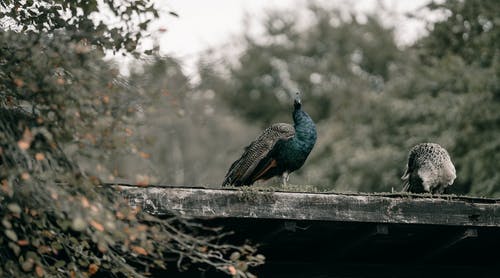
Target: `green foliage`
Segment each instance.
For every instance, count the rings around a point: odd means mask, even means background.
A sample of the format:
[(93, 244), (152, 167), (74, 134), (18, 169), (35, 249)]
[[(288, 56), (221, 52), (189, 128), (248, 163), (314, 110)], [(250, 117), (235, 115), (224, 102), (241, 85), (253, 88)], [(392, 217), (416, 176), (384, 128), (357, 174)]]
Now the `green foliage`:
[(351, 191), (388, 191), (401, 189), (400, 177), (404, 169), (408, 150), (417, 143), (429, 141), (439, 143), (448, 149), (457, 169), (457, 179), (452, 189), (453, 193), (493, 196), (500, 195), (500, 181), (498, 157), (500, 142), (500, 78), (498, 36), (500, 13), (495, 1), (455, 1), (451, 0), (439, 5), (431, 3), (428, 9), (440, 11), (448, 16), (432, 25), (428, 35), (424, 36), (413, 45), (405, 48), (397, 48), (392, 31), (379, 23), (377, 15), (367, 15), (367, 22), (360, 23), (353, 17), (344, 17), (340, 12), (318, 6), (309, 7), (315, 21), (306, 27), (295, 25), (296, 14), (286, 11), (275, 11), (262, 23), (266, 30), (262, 38), (245, 38), (243, 51), (237, 63), (223, 64), (229, 71), (218, 71), (216, 63), (210, 64), (212, 58), (207, 55), (200, 66), (201, 86), (211, 86), (218, 96), (248, 121), (264, 125), (277, 121), (289, 122), (290, 93), (297, 89), (302, 90), (305, 109), (318, 124), (318, 142), (309, 159), (293, 179), (294, 183), (315, 184), (318, 188)]
[[(51, 32), (62, 29), (66, 30), (72, 41), (79, 41), (84, 40), (92, 46), (98, 46), (103, 49), (111, 49), (116, 51), (124, 49), (129, 52), (135, 51), (138, 43), (151, 20), (158, 18), (159, 14), (152, 1), (140, 1), (128, 0), (124, 1), (104, 0), (99, 8), (99, 1), (94, 0), (61, 1), (53, 0), (45, 0), (41, 1), (0, 1), (0, 23), (10, 29), (34, 32), (38, 33)], [(114, 22), (112, 26), (95, 15), (103, 12), (113, 16)]]
[[(313, 15), (314, 22), (303, 30), (295, 22), (296, 15), (292, 13), (271, 12), (262, 24), (267, 28), (264, 35), (258, 38), (244, 37), (245, 50), (236, 63), (227, 63), (228, 78), (221, 80), (217, 73), (210, 69), (210, 58), (206, 57), (204, 62), (209, 64), (201, 67), (200, 72), (203, 82), (211, 82), (218, 87), (213, 88), (229, 105), (250, 121), (256, 121), (266, 126), (278, 119), (282, 121), (290, 116), (290, 94), (297, 90), (305, 92), (305, 107), (312, 117), (318, 121), (331, 117), (331, 113), (335, 111), (341, 106), (338, 95), (355, 93), (366, 90), (380, 90), (388, 73), (390, 63), (396, 58), (399, 52), (392, 38), (392, 31), (384, 28), (375, 16), (368, 16), (367, 22), (358, 22), (354, 16), (343, 18), (337, 10), (327, 10), (314, 5), (308, 8)], [(332, 97), (338, 101), (332, 102)]]
[(496, 56), (500, 47), (500, 31), (498, 27), (500, 20), (498, 14), (498, 2), (494, 0), (480, 1), (466, 1), (450, 0), (440, 4), (432, 3), (427, 6), (430, 10), (439, 12), (449, 17), (445, 20), (434, 24), (430, 35), (424, 38), (418, 43), (423, 49), (422, 56), (442, 58), (447, 55), (456, 55), (462, 58), (467, 64), (476, 64), (486, 67), (490, 67)]
[[(91, 1), (74, 2), (51, 1), (14, 3), (3, 1), (2, 11), (21, 30), (0, 30), (0, 151), (0, 262), (0, 277), (87, 277), (95, 274), (142, 277), (151, 269), (174, 268), (166, 263), (165, 255), (175, 255), (182, 259), (178, 263), (182, 268), (194, 264), (206, 264), (228, 274), (239, 273), (241, 277), (250, 277), (247, 267), (262, 263), (264, 258), (255, 254), (255, 249), (249, 246), (219, 245), (223, 236), (219, 229), (207, 228), (175, 216), (162, 219), (150, 216), (140, 208), (131, 208), (125, 196), (110, 188), (102, 187), (98, 175), (111, 155), (125, 151), (137, 153), (137, 149), (126, 139), (130, 134), (130, 127), (140, 121), (140, 105), (145, 104), (143, 88), (124, 86), (128, 83), (117, 75), (117, 69), (103, 60), (103, 49), (134, 51), (125, 44), (106, 44), (113, 39), (93, 27), (73, 29), (72, 24), (90, 24), (87, 17), (96, 10)], [(130, 13), (148, 15), (141, 2), (130, 2)], [(125, 42), (137, 38), (125, 29), (116, 29)], [(24, 13), (34, 7), (49, 17), (30, 17)], [(69, 19), (51, 9), (61, 6), (70, 10)], [(81, 160), (93, 165), (88, 173), (81, 170)], [(229, 257), (234, 252), (241, 254), (237, 261)], [(60, 20), (70, 20), (67, 26)]]

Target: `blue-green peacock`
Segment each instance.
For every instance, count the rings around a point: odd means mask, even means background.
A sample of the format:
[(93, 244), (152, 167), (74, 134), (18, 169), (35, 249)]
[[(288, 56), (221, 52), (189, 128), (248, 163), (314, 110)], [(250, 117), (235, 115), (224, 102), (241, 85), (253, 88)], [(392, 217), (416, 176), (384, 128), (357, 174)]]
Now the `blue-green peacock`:
[(315, 124), (309, 115), (301, 109), (301, 103), (300, 94), (297, 93), (294, 100), (294, 109), (293, 114), (294, 126), (286, 123), (277, 123), (272, 125), (268, 128), (254, 141), (246, 147), (242, 156), (231, 165), (221, 186), (232, 185), (237, 186), (250, 185), (259, 180), (266, 180), (273, 177), (281, 175), (284, 187), (288, 180), (290, 173), (298, 169), (303, 165), (314, 146), (317, 138), (317, 134)]

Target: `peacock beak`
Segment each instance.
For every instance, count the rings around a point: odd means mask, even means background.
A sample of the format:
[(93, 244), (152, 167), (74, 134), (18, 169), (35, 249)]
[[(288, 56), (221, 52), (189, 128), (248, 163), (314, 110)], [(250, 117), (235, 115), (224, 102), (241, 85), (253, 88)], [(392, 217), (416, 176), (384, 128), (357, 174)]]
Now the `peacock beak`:
[(295, 97), (294, 100), (294, 108), (296, 109), (300, 109), (301, 107), (301, 103), (300, 92), (297, 92)]

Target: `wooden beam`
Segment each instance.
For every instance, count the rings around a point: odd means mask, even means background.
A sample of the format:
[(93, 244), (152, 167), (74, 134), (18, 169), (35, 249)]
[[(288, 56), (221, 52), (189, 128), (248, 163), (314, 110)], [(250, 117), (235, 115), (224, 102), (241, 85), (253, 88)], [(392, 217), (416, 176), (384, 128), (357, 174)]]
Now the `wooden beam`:
[(375, 237), (380, 236), (384, 236), (389, 234), (389, 228), (387, 224), (377, 224), (365, 233), (361, 234), (358, 238), (354, 240), (349, 242), (341, 248), (335, 251), (334, 258), (339, 259), (351, 256), (351, 255), (359, 250), (361, 246), (365, 244)]
[(448, 196), (444, 197), (437, 197), (428, 195), (360, 194), (273, 192), (252, 190), (192, 188), (178, 187), (138, 187), (122, 185), (117, 187), (121, 190), (132, 206), (139, 206), (153, 214), (161, 215), (173, 212), (188, 216), (199, 218), (253, 218), (299, 220), (312, 220), (358, 222), (445, 225), (468, 226), (500, 227), (500, 201), (496, 199), (474, 198)]
[(478, 236), (478, 232), (476, 228), (466, 228), (465, 230), (461, 231), (457, 234), (453, 235), (450, 239), (438, 246), (433, 250), (426, 256), (422, 259), (425, 261), (430, 261), (437, 257), (445, 252), (450, 248), (463, 241), (464, 240), (471, 238), (477, 238)]

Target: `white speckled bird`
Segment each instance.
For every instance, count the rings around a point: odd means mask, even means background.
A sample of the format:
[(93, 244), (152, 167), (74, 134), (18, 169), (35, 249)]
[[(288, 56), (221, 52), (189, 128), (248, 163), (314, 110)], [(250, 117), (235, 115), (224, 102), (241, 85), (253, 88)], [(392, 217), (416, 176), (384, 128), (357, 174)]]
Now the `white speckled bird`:
[(438, 144), (432, 143), (419, 143), (410, 150), (408, 157), (408, 162), (404, 173), (401, 178), (403, 181), (403, 191), (417, 193), (429, 192), (433, 194), (437, 193), (442, 194), (448, 186), (452, 185), (456, 177), (456, 171), (454, 166), (447, 151)]

